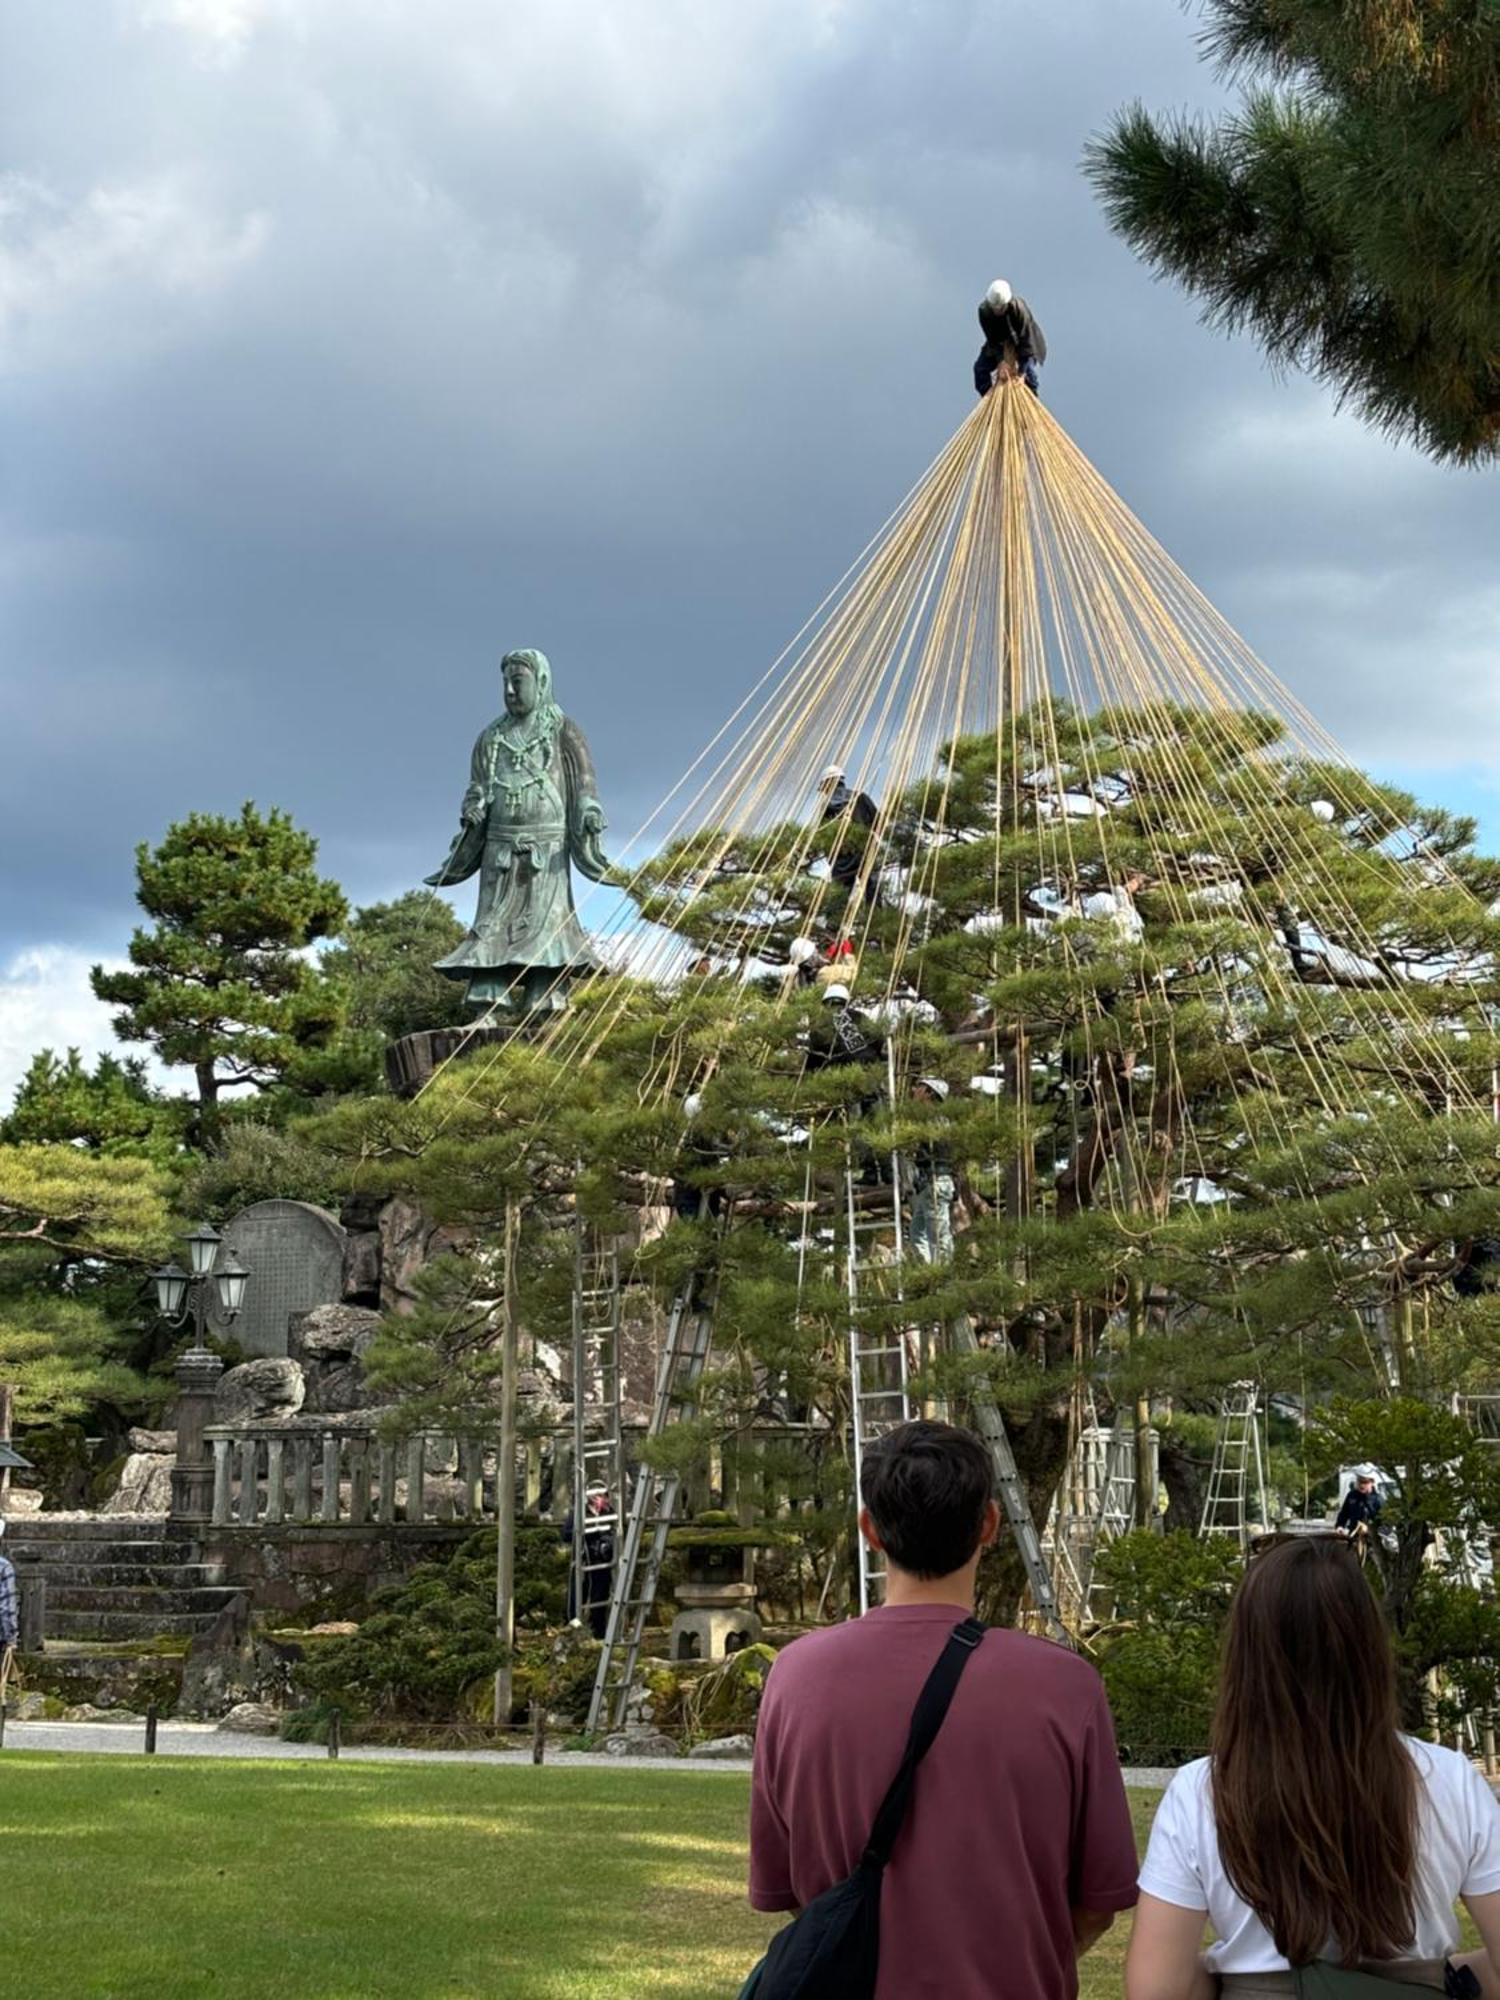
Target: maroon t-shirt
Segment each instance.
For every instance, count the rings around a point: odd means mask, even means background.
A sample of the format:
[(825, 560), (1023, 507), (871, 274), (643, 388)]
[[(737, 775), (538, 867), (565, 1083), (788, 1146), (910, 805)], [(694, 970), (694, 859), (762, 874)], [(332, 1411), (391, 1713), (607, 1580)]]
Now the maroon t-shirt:
[[(1136, 1902), (1136, 1849), (1103, 1686), (1093, 1668), (1061, 1647), (1009, 1630), (990, 1630), (966, 1668), (937, 1739), (918, 1770), (910, 1812), (895, 1847), (882, 1892), (879, 1999), (1075, 2000), (1077, 1980), (1071, 1911), (1121, 1911)], [(887, 1786), (898, 1768), (916, 1699), (963, 1607), (921, 1605), (877, 1608), (855, 1621), (807, 1635), (782, 1651), (767, 1682), (757, 1729), (751, 1827), (750, 1902), (767, 1912), (800, 1908), (855, 1869)]]

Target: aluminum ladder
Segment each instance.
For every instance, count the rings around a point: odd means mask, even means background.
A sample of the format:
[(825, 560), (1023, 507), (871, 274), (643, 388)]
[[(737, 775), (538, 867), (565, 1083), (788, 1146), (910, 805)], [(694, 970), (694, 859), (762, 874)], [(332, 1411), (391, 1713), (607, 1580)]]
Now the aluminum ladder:
[[(609, 1577), (611, 1594), (623, 1523), (626, 1487), (622, 1413), (623, 1391), (620, 1345), (621, 1304), (618, 1250), (601, 1242), (579, 1217), (575, 1226), (575, 1264), (572, 1311), (573, 1461), (572, 1494), (573, 1615), (585, 1621), (588, 1607), (596, 1601), (599, 1574)], [(588, 1507), (590, 1488), (604, 1488), (606, 1507), (591, 1514)], [(596, 1548), (607, 1534), (607, 1556), (590, 1555), (590, 1539)]]
[(1256, 1384), (1237, 1383), (1222, 1405), (1200, 1528), (1202, 1536), (1233, 1535), (1242, 1550), (1249, 1546), (1248, 1502), (1250, 1477), (1254, 1476), (1261, 1520), (1264, 1525), (1267, 1511), (1266, 1483), (1259, 1411), (1259, 1392)]
[[(1024, 1484), (1021, 1480), (1002, 1414), (993, 1396), (984, 1389), (970, 1393), (975, 1428), (989, 1447), (994, 1465), (996, 1487), (1002, 1510), (1017, 1545), (1035, 1609), (1048, 1634), (1066, 1644), (1069, 1638), (1060, 1615), (1056, 1586), (1030, 1508)], [(955, 1321), (954, 1336), (958, 1350), (970, 1353), (980, 1352), (968, 1319)]]
[[(899, 1158), (891, 1156), (890, 1208), (861, 1209), (856, 1202), (856, 1177), (850, 1150), (846, 1144), (845, 1179), (845, 1281), (849, 1307), (848, 1343), (852, 1444), (855, 1478), (855, 1526), (860, 1614), (882, 1600), (885, 1572), (883, 1555), (869, 1546), (857, 1522), (864, 1505), (860, 1474), (865, 1450), (874, 1439), (912, 1418), (909, 1341), (903, 1328), (871, 1330), (861, 1309), (862, 1282), (866, 1295), (877, 1289), (873, 1274), (877, 1268), (888, 1269), (895, 1282), (895, 1299), (900, 1302), (900, 1262), (904, 1248)], [(893, 1232), (895, 1262), (887, 1267), (875, 1267), (863, 1249), (869, 1237)]]
[[(587, 1726), (590, 1735), (605, 1727), (622, 1728), (648, 1622), (654, 1605), (669, 1535), (681, 1500), (682, 1474), (677, 1470), (658, 1472), (642, 1462), (636, 1469), (610, 1601), (607, 1627), (591, 1697)], [(713, 1307), (692, 1277), (673, 1305), (659, 1365), (647, 1441), (659, 1438), (669, 1426), (695, 1409), (698, 1389), (711, 1348)]]

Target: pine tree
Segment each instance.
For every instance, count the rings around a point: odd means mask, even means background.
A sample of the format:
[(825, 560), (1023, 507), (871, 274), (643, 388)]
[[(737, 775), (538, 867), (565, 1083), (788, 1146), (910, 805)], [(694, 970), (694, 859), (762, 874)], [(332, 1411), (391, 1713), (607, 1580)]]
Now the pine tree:
[(1124, 111), (1088, 151), (1088, 168), (1113, 226), (1147, 261), (1197, 295), (1211, 324), (1254, 331), (1274, 361), (1309, 368), (1382, 429), (1445, 459), (1474, 462), (1500, 452), (1500, 13), (1482, 0), (1210, 0), (1206, 44), (1228, 74), (1247, 82), (1242, 110), (1217, 122), (1153, 118), (1139, 104)]
[(343, 1022), (338, 1032), (325, 1046), (302, 1053), (285, 1074), (290, 1093), (306, 1097), (379, 1090), (384, 1084), (384, 1051), (389, 1042), (414, 1031), (463, 1025), (469, 1018), (462, 985), (433, 970), (436, 961), (457, 945), (465, 931), (448, 904), (429, 891), (417, 891), (356, 910), (333, 945), (321, 955), (319, 970)]
[(137, 1365), (147, 1357), (142, 1336), (152, 1317), (143, 1293), (146, 1270), (166, 1253), (172, 1232), (169, 1177), (160, 1164), (145, 1157), (94, 1152), (70, 1143), (28, 1144), (0, 1143), (0, 1378), (16, 1389), (18, 1421), (29, 1427), (77, 1417), (99, 1404), (138, 1407), (149, 1388)]
[(0, 1141), (12, 1144), (63, 1143), (79, 1145), (93, 1151), (170, 1153), (179, 1140), (182, 1121), (178, 1107), (150, 1084), (142, 1060), (100, 1054), (91, 1073), (82, 1062), (78, 1049), (70, 1048), (63, 1061), (49, 1048), (36, 1053), (17, 1089), (11, 1113), (0, 1125)]
[(122, 1040), (149, 1044), (166, 1064), (193, 1068), (200, 1127), (205, 1135), (217, 1130), (221, 1092), (245, 1086), (264, 1091), (282, 1078), (303, 1052), (326, 1045), (340, 1024), (337, 993), (304, 956), (307, 946), (338, 932), (347, 908), (339, 887), (315, 872), (316, 842), (277, 808), (263, 816), (248, 802), (236, 820), (196, 813), (171, 827), (159, 848), (137, 848), (137, 898), (155, 927), (135, 930), (128, 950), (133, 970), (111, 972), (95, 966), (91, 980), (96, 996), (121, 1008), (113, 1024)]
[[(982, 1390), (1002, 1406), (1039, 1525), (1059, 1486), (1078, 1386), (1091, 1386), (1106, 1417), (1149, 1393), (1209, 1412), (1230, 1385), (1251, 1377), (1307, 1398), (1368, 1397), (1386, 1368), (1369, 1325), (1379, 1320), (1409, 1396), (1445, 1394), (1494, 1365), (1493, 1301), (1458, 1297), (1453, 1279), (1491, 1229), (1497, 1176), (1490, 1093), (1500, 866), (1473, 852), (1473, 825), (1350, 773), (1294, 759), (1271, 718), (1160, 709), (1079, 716), (1056, 705), (1017, 722), (1018, 767), (1046, 774), (1047, 796), (1001, 810), (994, 736), (960, 740), (941, 753), (945, 816), (934, 824), (928, 778), (895, 803), (853, 987), (869, 1049), (826, 1063), (827, 1006), (785, 969), (795, 935), (838, 947), (842, 899), (807, 872), (804, 828), (776, 827), (731, 851), (711, 832), (659, 855), (635, 885), (645, 915), (679, 936), (686, 974), (665, 989), (623, 976), (581, 988), (563, 1030), (450, 1065), (415, 1105), (351, 1106), (317, 1126), (319, 1141), (406, 1190), (473, 1246), (431, 1305), (396, 1332), (390, 1383), (400, 1393), (447, 1395), (471, 1371), (480, 1395), (493, 1373), (493, 1329), (484, 1322), (505, 1190), (529, 1201), (526, 1327), (556, 1345), (567, 1341), (567, 1234), (575, 1202), (605, 1231), (638, 1236), (642, 1208), (677, 1211), (631, 1265), (665, 1303), (696, 1274), (715, 1294), (714, 1357), (698, 1416), (668, 1448), (700, 1459), (771, 1405), (808, 1414), (817, 1439), (847, 1436), (849, 1302), (838, 1258), (847, 1167), (860, 1202), (889, 1211), (891, 1162), (926, 1141), (948, 1146), (961, 1186), (953, 1262), (889, 1264), (865, 1278), (860, 1319), (876, 1335), (930, 1329), (928, 1390), (962, 1412)], [(1090, 899), (1140, 868), (1136, 930), (1087, 913)], [(997, 1559), (991, 1609), (1014, 1607), (1021, 1577), (1007, 1543)], [(896, 1024), (885, 997), (906, 976), (925, 1005)], [(1108, 800), (1061, 831), (1054, 807), (1062, 796)], [(946, 1102), (911, 1097), (917, 1076), (947, 1081)], [(979, 1352), (955, 1350), (947, 1331), (966, 1323)], [(890, 1102), (885, 1040), (894, 1035), (898, 1089)], [(1342, 806), (1331, 822), (1312, 807), (1332, 793)]]

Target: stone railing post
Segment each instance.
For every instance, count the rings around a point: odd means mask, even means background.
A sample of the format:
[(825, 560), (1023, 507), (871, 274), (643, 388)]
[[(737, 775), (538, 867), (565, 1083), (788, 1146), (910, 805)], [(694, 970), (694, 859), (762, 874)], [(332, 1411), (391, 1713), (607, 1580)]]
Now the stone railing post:
[(213, 1464), (212, 1473), (212, 1521), (216, 1527), (230, 1523), (232, 1510), (231, 1439), (225, 1434), (212, 1439)]
[(224, 1366), (219, 1356), (203, 1348), (191, 1348), (178, 1357), (175, 1369), (179, 1392), (176, 1409), (176, 1457), (171, 1476), (171, 1520), (186, 1526), (206, 1525), (211, 1521), (214, 1471), (204, 1432), (212, 1420), (214, 1390)]
[(22, 1654), (38, 1654), (43, 1652), (46, 1620), (46, 1584), (42, 1561), (39, 1555), (19, 1555), (14, 1559), (18, 1596), (18, 1627), (17, 1650)]

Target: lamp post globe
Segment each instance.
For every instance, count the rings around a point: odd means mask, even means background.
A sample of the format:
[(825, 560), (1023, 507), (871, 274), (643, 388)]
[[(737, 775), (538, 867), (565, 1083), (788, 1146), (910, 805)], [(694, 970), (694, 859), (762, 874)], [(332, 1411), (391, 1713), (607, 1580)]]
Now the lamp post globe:
[(174, 1321), (182, 1316), (190, 1281), (189, 1274), (173, 1261), (152, 1273), (159, 1311), (164, 1318)]
[(223, 1239), (219, 1233), (206, 1223), (201, 1224), (186, 1237), (189, 1253), (191, 1273), (196, 1278), (202, 1278), (212, 1270), (216, 1253)]

